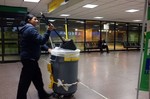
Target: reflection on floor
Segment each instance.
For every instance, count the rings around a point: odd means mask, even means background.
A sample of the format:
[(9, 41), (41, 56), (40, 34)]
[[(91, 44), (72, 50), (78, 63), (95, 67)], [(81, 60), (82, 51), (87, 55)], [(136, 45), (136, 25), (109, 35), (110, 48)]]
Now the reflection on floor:
[[(139, 66), (140, 58), (140, 52), (138, 51), (131, 52), (133, 51), (125, 52), (127, 51), (121, 52), (110, 52), (109, 54), (105, 53), (101, 54), (97, 52), (93, 53), (81, 53), (80, 55), (80, 59), (78, 65), (78, 77), (80, 81), (79, 85), (78, 83), (78, 88), (76, 92), (73, 97), (64, 99), (136, 99), (136, 91), (138, 79)], [(21, 68), (22, 66), (20, 62), (15, 62), (17, 63), (10, 63), (0, 64), (0, 79), (1, 77), (0, 84), (0, 99), (16, 99), (16, 94)], [(53, 91), (48, 88), (49, 80), (49, 74), (47, 70), (47, 62), (49, 58), (49, 56), (47, 55), (43, 55), (39, 61), (44, 83), (45, 84), (45, 88), (48, 92), (52, 92)], [(32, 83), (31, 85), (28, 92), (28, 99), (38, 99), (36, 90), (33, 85)], [(140, 91), (139, 95), (139, 99), (149, 99), (149, 93), (147, 92)], [(52, 97), (51, 99), (56, 99)]]

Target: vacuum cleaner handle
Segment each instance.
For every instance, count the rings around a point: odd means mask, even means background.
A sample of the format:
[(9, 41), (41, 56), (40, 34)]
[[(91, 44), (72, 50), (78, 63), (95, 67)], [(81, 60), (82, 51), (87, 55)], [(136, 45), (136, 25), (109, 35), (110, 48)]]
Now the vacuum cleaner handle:
[[(47, 25), (50, 25), (51, 24), (42, 12), (41, 11), (41, 15)], [(59, 37), (62, 41), (64, 44), (65, 41), (58, 32), (54, 29), (54, 31)]]

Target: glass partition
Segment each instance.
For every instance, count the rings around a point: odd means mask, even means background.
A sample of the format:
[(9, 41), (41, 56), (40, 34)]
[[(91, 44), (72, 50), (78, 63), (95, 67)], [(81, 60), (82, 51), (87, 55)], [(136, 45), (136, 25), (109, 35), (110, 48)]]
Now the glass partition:
[(116, 32), (115, 30), (116, 34), (116, 38), (115, 36), (116, 40), (115, 46), (116, 50), (125, 50), (126, 49), (125, 44), (127, 41), (127, 24), (125, 23), (117, 22), (116, 25)]
[(86, 21), (86, 41), (98, 41), (100, 38), (100, 22), (98, 21)]
[[(65, 19), (54, 19), (52, 20), (52, 19), (49, 19), (51, 22), (56, 27), (56, 32), (53, 31), (51, 32), (51, 38), (52, 38), (52, 41), (56, 43), (56, 42), (60, 42), (61, 43), (62, 41), (61, 41), (60, 37), (56, 34), (59, 33), (64, 38), (66, 37), (66, 33), (65, 33)], [(56, 33), (56, 32), (58, 32)]]
[(1, 25), (0, 30), (0, 53), (1, 57), (0, 58), (0, 62), (9, 62), (18, 61), (20, 60), (19, 51), (20, 46), (19, 45), (19, 31), (18, 27), (22, 26), (24, 22), (23, 21), (25, 17), (25, 14), (27, 13), (17, 13), (1, 12), (0, 21), (0, 27)]
[(17, 49), (19, 49), (18, 38), (18, 32), (17, 27), (4, 27), (4, 60), (6, 61), (19, 60), (20, 58), (18, 54), (19, 54), (19, 50)]
[(73, 39), (78, 49), (80, 49), (82, 52), (84, 49), (84, 21), (82, 20), (68, 20), (68, 29), (69, 39)]
[(108, 44), (109, 50), (114, 50), (114, 22), (101, 22), (101, 31), (102, 39), (105, 39), (106, 43)]
[[(59, 46), (60, 44), (61, 42), (62, 44), (62, 41), (57, 34), (57, 33), (63, 37), (64, 39), (66, 37), (65, 28), (65, 20), (63, 19), (54, 19), (48, 18), (49, 22), (50, 22), (55, 26), (56, 30), (56, 33), (55, 31), (51, 31), (51, 35), (50, 36), (53, 43), (53, 46)], [(40, 33), (45, 33), (47, 29), (47, 26), (43, 20), (40, 20), (40, 26), (39, 27)], [(48, 46), (50, 47), (51, 46), (50, 41), (50, 39), (47, 43)]]
[(139, 40), (140, 36), (141, 32), (140, 34), (139, 24), (130, 23), (129, 26), (129, 30), (128, 39), (128, 43), (129, 43), (131, 47), (128, 47), (133, 49), (134, 48), (138, 49), (136, 48), (140, 47), (140, 41)]
[[(98, 21), (86, 21), (86, 29), (85, 38), (86, 36), (85, 49), (88, 50), (95, 50), (93, 51), (98, 50), (99, 50), (98, 45), (98, 40), (100, 40), (100, 22)], [(92, 49), (89, 49), (90, 48)]]
[[(144, 24), (139, 24), (139, 42), (141, 46), (141, 44), (142, 32), (142, 25)], [(147, 24), (145, 24), (144, 36), (143, 47), (144, 48), (145, 47), (146, 37), (145, 39), (147, 30)]]

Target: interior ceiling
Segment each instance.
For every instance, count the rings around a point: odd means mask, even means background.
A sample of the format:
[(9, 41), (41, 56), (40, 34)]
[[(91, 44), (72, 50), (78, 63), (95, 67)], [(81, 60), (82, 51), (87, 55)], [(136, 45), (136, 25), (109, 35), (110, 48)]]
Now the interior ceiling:
[[(12, 6), (23, 7), (27, 7), (29, 12), (37, 16), (40, 16), (40, 12), (44, 12), (47, 17), (52, 17), (61, 18), (65, 18), (59, 15), (62, 14), (70, 14), (70, 16), (66, 18), (80, 19), (84, 19), (97, 20), (99, 19), (94, 19), (93, 17), (103, 17), (105, 18), (101, 19), (98, 20), (116, 21), (127, 22), (131, 22), (134, 20), (143, 20), (143, 19), (145, 0), (69, 0), (68, 4), (61, 6), (51, 13), (47, 13), (48, 9), (48, 3), (52, 1), (50, 0), (42, 0), (38, 3), (33, 3), (25, 2), (22, 0), (0, 0), (0, 5)], [(99, 6), (97, 8), (91, 9), (83, 8), (82, 6), (86, 5), (84, 4), (95, 4)], [(133, 13), (128, 13), (124, 11), (130, 9), (139, 9), (140, 11)], [(77, 1), (79, 2), (74, 2)]]

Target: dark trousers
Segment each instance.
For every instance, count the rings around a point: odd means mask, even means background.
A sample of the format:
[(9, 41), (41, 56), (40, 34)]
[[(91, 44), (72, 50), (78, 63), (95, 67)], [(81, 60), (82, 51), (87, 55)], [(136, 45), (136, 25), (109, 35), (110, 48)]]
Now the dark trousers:
[(41, 95), (41, 98), (44, 93), (45, 95), (45, 92), (43, 88), (44, 85), (42, 79), (42, 75), (37, 61), (31, 60), (23, 60), (21, 61), (23, 65), (23, 66), (20, 77), (20, 79), (18, 87), (17, 95), (17, 99), (27, 99), (27, 92), (29, 87), (31, 83), (31, 81), (32, 81), (34, 85), (38, 92), (40, 98)]
[(100, 52), (103, 53), (103, 49), (106, 49), (107, 53), (109, 53), (109, 49), (107, 45), (102, 45), (100, 48)]

